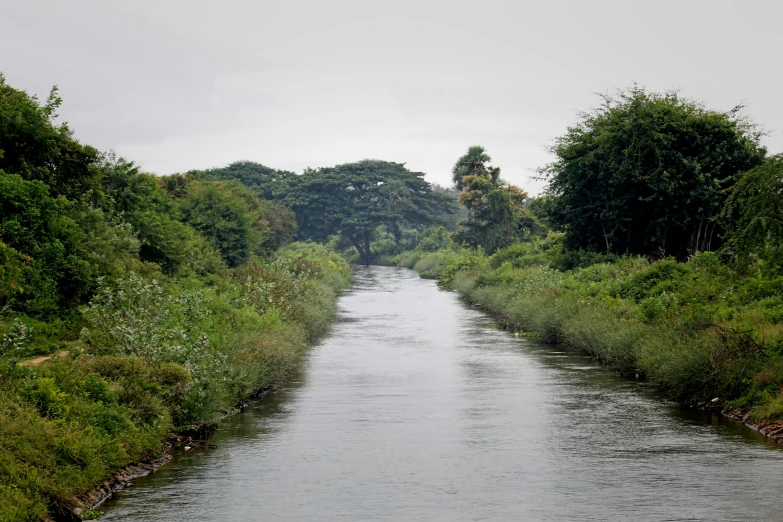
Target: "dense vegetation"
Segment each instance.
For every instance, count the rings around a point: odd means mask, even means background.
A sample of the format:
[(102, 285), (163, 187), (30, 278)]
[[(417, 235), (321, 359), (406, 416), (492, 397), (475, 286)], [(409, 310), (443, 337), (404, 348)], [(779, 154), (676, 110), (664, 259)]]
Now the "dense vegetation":
[[(438, 278), (440, 286), (456, 290), (499, 317), (509, 328), (548, 343), (561, 343), (594, 355), (629, 375), (648, 378), (673, 397), (685, 403), (703, 406), (732, 406), (751, 413), (755, 419), (783, 419), (783, 266), (781, 257), (783, 206), (783, 157), (767, 157), (755, 128), (735, 111), (720, 114), (673, 94), (657, 95), (635, 88), (607, 98), (599, 110), (587, 114), (554, 145), (555, 162), (541, 170), (550, 180), (547, 194), (525, 205), (535, 226), (516, 234), (515, 243), (499, 248), (479, 248), (461, 231), (451, 236), (450, 246), (434, 251), (419, 246), (394, 258), (393, 263), (417, 269), (424, 277)], [(462, 201), (473, 182), (462, 177)], [(483, 149), (473, 147), (467, 156), (483, 154)]]
[(493, 253), (498, 249), (505, 247), (539, 229), (535, 221), (524, 207), (528, 194), (517, 186), (502, 181), (500, 177), (500, 168), (487, 165), (492, 160), (481, 146), (473, 146), (457, 162), (453, 168), (453, 181), (459, 192), (458, 201), (465, 206), (468, 212), (466, 219), (460, 222), (460, 229), (455, 235), (455, 242), (475, 248), (480, 247), (486, 252)]
[(325, 242), (332, 238), (355, 249), (359, 260), (367, 265), (385, 252), (372, 249), (372, 242), (388, 234), (393, 238), (397, 252), (404, 250), (405, 231), (415, 234), (427, 226), (447, 225), (458, 210), (453, 194), (425, 182), (423, 173), (409, 171), (403, 164), (377, 160), (365, 160), (359, 162), (306, 171), (298, 176), (272, 170), (265, 166), (247, 162), (234, 163), (225, 168), (206, 171), (205, 175), (218, 179), (239, 180), (261, 195), (268, 194), (295, 212), (298, 237), (304, 240)]
[[(333, 315), (337, 293), (348, 284), (350, 269), (344, 260), (323, 246), (311, 243), (289, 244), (297, 228), (293, 212), (274, 201), (265, 200), (238, 181), (209, 179), (197, 172), (160, 178), (142, 172), (131, 162), (78, 143), (67, 125), (54, 123), (60, 101), (55, 90), (45, 103), (9, 86), (0, 75), (0, 404), (0, 520), (30, 520), (69, 519), (81, 506), (79, 498), (116, 470), (136, 461), (157, 456), (171, 433), (196, 433), (220, 419), (251, 394), (274, 385), (296, 368), (309, 341), (324, 331)], [(43, 362), (30, 361), (33, 356), (51, 356)]]
[(473, 146), (453, 165), (453, 188), (435, 187), (400, 163), (370, 160), (291, 173), (244, 161), (223, 168), (157, 177), (143, 172), (134, 163), (77, 142), (67, 124), (56, 124), (59, 98), (55, 89), (44, 103), (10, 86), (0, 78), (0, 520), (68, 518), (84, 493), (120, 467), (159, 454), (164, 440), (173, 432), (190, 433), (212, 424), (251, 394), (274, 385), (296, 367), (308, 342), (327, 327), (338, 292), (349, 282), (348, 261), (408, 266), (477, 302), (516, 331), (586, 351), (627, 373), (646, 377), (683, 402), (700, 405), (730, 404), (765, 419), (783, 419), (783, 156), (767, 156), (756, 128), (737, 111), (717, 112), (672, 93), (655, 94), (636, 87), (604, 98), (601, 107), (583, 115), (553, 146), (555, 161), (541, 169), (549, 188), (539, 199), (504, 181), (483, 147)]
[[(608, 258), (594, 254), (563, 253), (563, 234), (552, 234), (545, 238), (514, 245), (489, 256), (459, 249), (422, 254), (414, 252), (400, 256), (398, 264), (415, 268), (426, 277), (438, 278), (441, 285), (457, 291), (497, 316), (512, 330), (537, 337), (544, 342), (565, 344), (593, 355), (618, 368), (623, 374), (649, 378), (674, 398), (693, 405), (731, 404), (752, 411), (755, 417), (766, 419), (783, 417), (780, 385), (783, 381), (783, 329), (780, 324), (783, 307), (779, 280), (765, 281), (723, 265), (715, 253), (695, 254), (687, 264), (665, 259), (651, 264), (643, 257)], [(577, 261), (579, 267), (566, 269)]]
[(580, 121), (558, 140), (553, 148), (557, 160), (541, 170), (549, 179), (549, 193), (552, 197), (551, 219), (565, 232), (565, 246), (625, 254), (655, 254), (660, 257), (673, 256), (683, 259), (694, 252), (714, 249), (720, 246), (721, 232), (717, 218), (728, 193), (742, 174), (763, 162), (765, 151), (758, 143), (759, 134), (752, 125), (739, 117), (738, 109), (727, 113), (709, 111), (696, 102), (683, 99), (675, 93), (651, 94), (637, 87), (603, 98), (603, 105), (592, 112), (583, 114)]

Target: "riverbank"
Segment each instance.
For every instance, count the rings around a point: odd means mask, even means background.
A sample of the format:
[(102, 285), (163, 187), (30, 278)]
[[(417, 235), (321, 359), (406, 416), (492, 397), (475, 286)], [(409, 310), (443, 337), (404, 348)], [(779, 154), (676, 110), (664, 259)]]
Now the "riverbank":
[(280, 392), (270, 394), (241, 414), (230, 417), (212, 437), (218, 448), (201, 452), (177, 452), (174, 463), (140, 480), (103, 506), (101, 522), (195, 520), (257, 520), (260, 513), (265, 521), (315, 520), (334, 522), (349, 520), (592, 520), (625, 521), (630, 519), (675, 520), (686, 514), (705, 520), (774, 520), (781, 507), (783, 453), (740, 424), (683, 408), (661, 397), (650, 385), (619, 377), (611, 369), (583, 355), (519, 338), (494, 326), (489, 315), (466, 303), (454, 292), (439, 291), (434, 282), (420, 279), (414, 271), (373, 266), (355, 268), (353, 286), (339, 301), (339, 320), (309, 356), (305, 370)]
[(733, 419), (758, 432), (772, 440), (779, 445), (783, 445), (783, 421), (779, 420), (774, 420), (770, 421), (766, 420), (758, 421), (753, 420), (750, 412), (733, 408), (728, 405), (721, 409), (721, 414), (729, 418)]
[(258, 259), (233, 269), (222, 279), (181, 281), (171, 284), (131, 274), (104, 287), (83, 311), (85, 325), (78, 340), (68, 344), (68, 355), (50, 358), (35, 366), (9, 363), (0, 374), (3, 389), (0, 393), (0, 520), (61, 520), (94, 515), (88, 510), (131, 477), (149, 470), (166, 458), (171, 434), (202, 439), (201, 432), (238, 408), (251, 394), (277, 386), (297, 370), (310, 344), (327, 330), (334, 317), (337, 297), (350, 281), (350, 268), (341, 258), (321, 245), (295, 244), (279, 250), (265, 260)]
[(80, 497), (71, 511), (73, 515), (87, 519), (93, 518), (91, 511), (98, 507), (115, 493), (130, 485), (132, 480), (148, 475), (172, 460), (171, 447), (165, 449), (163, 454), (155, 458), (151, 458), (131, 464), (115, 472), (86, 494)]
[[(84, 518), (84, 513), (91, 514), (115, 493), (131, 485), (133, 480), (149, 475), (170, 462), (174, 456), (173, 452), (179, 448), (185, 451), (211, 449), (216, 447), (210, 439), (218, 425), (232, 416), (243, 412), (247, 407), (267, 394), (274, 391), (278, 384), (284, 384), (284, 378), (248, 395), (230, 410), (221, 415), (217, 421), (208, 425), (204, 425), (195, 431), (191, 430), (183, 432), (175, 430), (164, 443), (162, 451), (159, 455), (153, 455), (131, 464), (113, 473), (90, 491), (80, 497), (72, 510), (73, 514)], [(299, 367), (292, 367), (291, 371), (296, 371)]]
[(646, 379), (658, 385), (666, 395), (686, 405), (703, 408), (725, 404), (728, 417), (739, 410), (743, 422), (763, 427), (766, 434), (774, 431), (783, 414), (783, 358), (780, 353), (783, 335), (779, 320), (783, 306), (780, 280), (740, 273), (722, 264), (714, 254), (698, 254), (685, 263), (663, 260), (652, 263), (642, 258), (604, 258), (600, 255), (577, 252), (563, 254), (556, 235), (543, 240), (517, 244), (488, 257), (463, 250), (404, 253), (394, 260), (397, 265), (416, 269), (422, 277), (437, 278), (441, 287), (456, 291), (497, 318), (506, 327), (524, 335), (534, 335), (544, 343), (566, 345), (594, 357), (617, 369), (621, 374)]

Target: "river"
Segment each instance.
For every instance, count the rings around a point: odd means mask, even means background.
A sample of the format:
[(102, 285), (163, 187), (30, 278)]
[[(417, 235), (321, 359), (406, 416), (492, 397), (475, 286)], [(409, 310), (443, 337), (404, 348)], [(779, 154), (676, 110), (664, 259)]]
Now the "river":
[(339, 300), (339, 319), (328, 336), (313, 349), (305, 369), (290, 385), (222, 423), (214, 437), (217, 449), (178, 453), (170, 464), (115, 495), (102, 508), (107, 512), (100, 520), (167, 521), (372, 521), (667, 520), (783, 520), (783, 452), (756, 432), (720, 416), (685, 410), (659, 396), (649, 385), (618, 377), (615, 372), (589, 359), (498, 330), (490, 317), (407, 269), (371, 267), (356, 269), (352, 289)]

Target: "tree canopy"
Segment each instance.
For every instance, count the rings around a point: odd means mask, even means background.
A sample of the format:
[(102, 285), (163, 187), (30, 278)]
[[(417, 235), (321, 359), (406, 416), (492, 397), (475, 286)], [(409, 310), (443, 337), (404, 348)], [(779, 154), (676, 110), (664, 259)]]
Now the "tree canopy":
[(270, 200), (279, 200), (285, 197), (287, 180), (297, 175), (291, 172), (272, 169), (261, 164), (249, 161), (238, 161), (230, 164), (226, 167), (201, 171), (204, 179), (237, 180), (247, 187), (255, 191), (258, 196)]
[(72, 137), (72, 133), (66, 123), (55, 125), (56, 111), (63, 102), (54, 86), (45, 103), (41, 104), (37, 98), (7, 85), (4, 75), (0, 74), (0, 168), (6, 172), (20, 175), (24, 180), (38, 180), (47, 184), (51, 195), (77, 198), (91, 191), (94, 198), (99, 197), (100, 155), (96, 148), (81, 144)]
[(721, 215), (721, 221), (726, 231), (726, 250), (736, 254), (758, 254), (778, 267), (783, 263), (783, 153), (766, 159), (764, 163), (745, 174), (733, 187)]
[(403, 164), (377, 160), (366, 160), (358, 162), (307, 171), (300, 176), (289, 178), (287, 192), (283, 202), (296, 213), (300, 237), (321, 241), (326, 241), (330, 235), (337, 234), (349, 240), (359, 252), (363, 262), (369, 263), (373, 256), (370, 246), (371, 239), (380, 225), (384, 225), (399, 239), (402, 226), (424, 226), (442, 223), (444, 211), (456, 211), (456, 204), (448, 194), (434, 189), (424, 178), (424, 173), (409, 171)]
[(296, 225), (292, 212), (277, 203), (259, 198), (252, 190), (235, 181), (237, 169), (257, 174), (260, 184), (266, 168), (243, 162), (232, 164), (224, 180), (204, 179), (197, 173), (159, 177), (142, 171), (137, 165), (111, 153), (104, 154), (75, 140), (67, 124), (58, 124), (56, 111), (62, 102), (55, 87), (45, 102), (9, 86), (0, 74), (0, 262), (0, 306), (11, 306), (17, 311), (36, 316), (75, 312), (75, 308), (89, 300), (103, 280), (110, 281), (132, 271), (147, 273), (159, 271), (166, 275), (213, 277), (256, 256), (266, 256), (292, 239)]
[(719, 241), (717, 217), (728, 192), (743, 172), (761, 164), (766, 151), (759, 143), (760, 135), (753, 126), (742, 118), (738, 108), (727, 112), (707, 110), (702, 104), (680, 97), (676, 92), (650, 93), (638, 86), (602, 97), (602, 104), (595, 110), (581, 114), (579, 121), (557, 140), (552, 148), (557, 160), (540, 170), (548, 179), (548, 194), (553, 196), (550, 219), (566, 232), (566, 246), (618, 253), (650, 254), (684, 256), (696, 251), (714, 249)]
[(500, 177), (500, 168), (489, 166), (491, 159), (482, 146), (471, 146), (465, 155), (459, 158), (452, 170), (453, 178), (456, 187), (461, 191), (457, 200), (468, 209), (467, 218), (460, 223), (460, 230), (454, 235), (457, 241), (475, 248), (480, 246), (490, 253), (509, 245), (529, 231), (535, 228), (536, 223), (524, 207), (528, 194), (519, 187), (502, 181)]

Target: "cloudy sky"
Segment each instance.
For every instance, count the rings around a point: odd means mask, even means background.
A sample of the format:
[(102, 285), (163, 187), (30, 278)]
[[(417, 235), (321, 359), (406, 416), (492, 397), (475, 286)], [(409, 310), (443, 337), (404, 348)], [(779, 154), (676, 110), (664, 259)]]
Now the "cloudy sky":
[(537, 193), (541, 188), (533, 170), (550, 160), (546, 147), (583, 111), (598, 103), (595, 94), (638, 83), (654, 90), (676, 89), (719, 110), (745, 103), (746, 113), (769, 133), (764, 142), (772, 152), (783, 152), (783, 70), (780, 66), (782, 2), (778, 1), (496, 1), (315, 1), (277, 0), (171, 1), (165, 0), (57, 1), (26, 0), (6, 3), (0, 17), (0, 68), (11, 85), (45, 97), (51, 85), (57, 84), (65, 101), (60, 113), (81, 140), (104, 150), (112, 149), (158, 174), (219, 166), (242, 158), (293, 171), (369, 158), (406, 162), (410, 169), (426, 172), (430, 181), (446, 184), (454, 161), (472, 144), (484, 145), (507, 179)]

